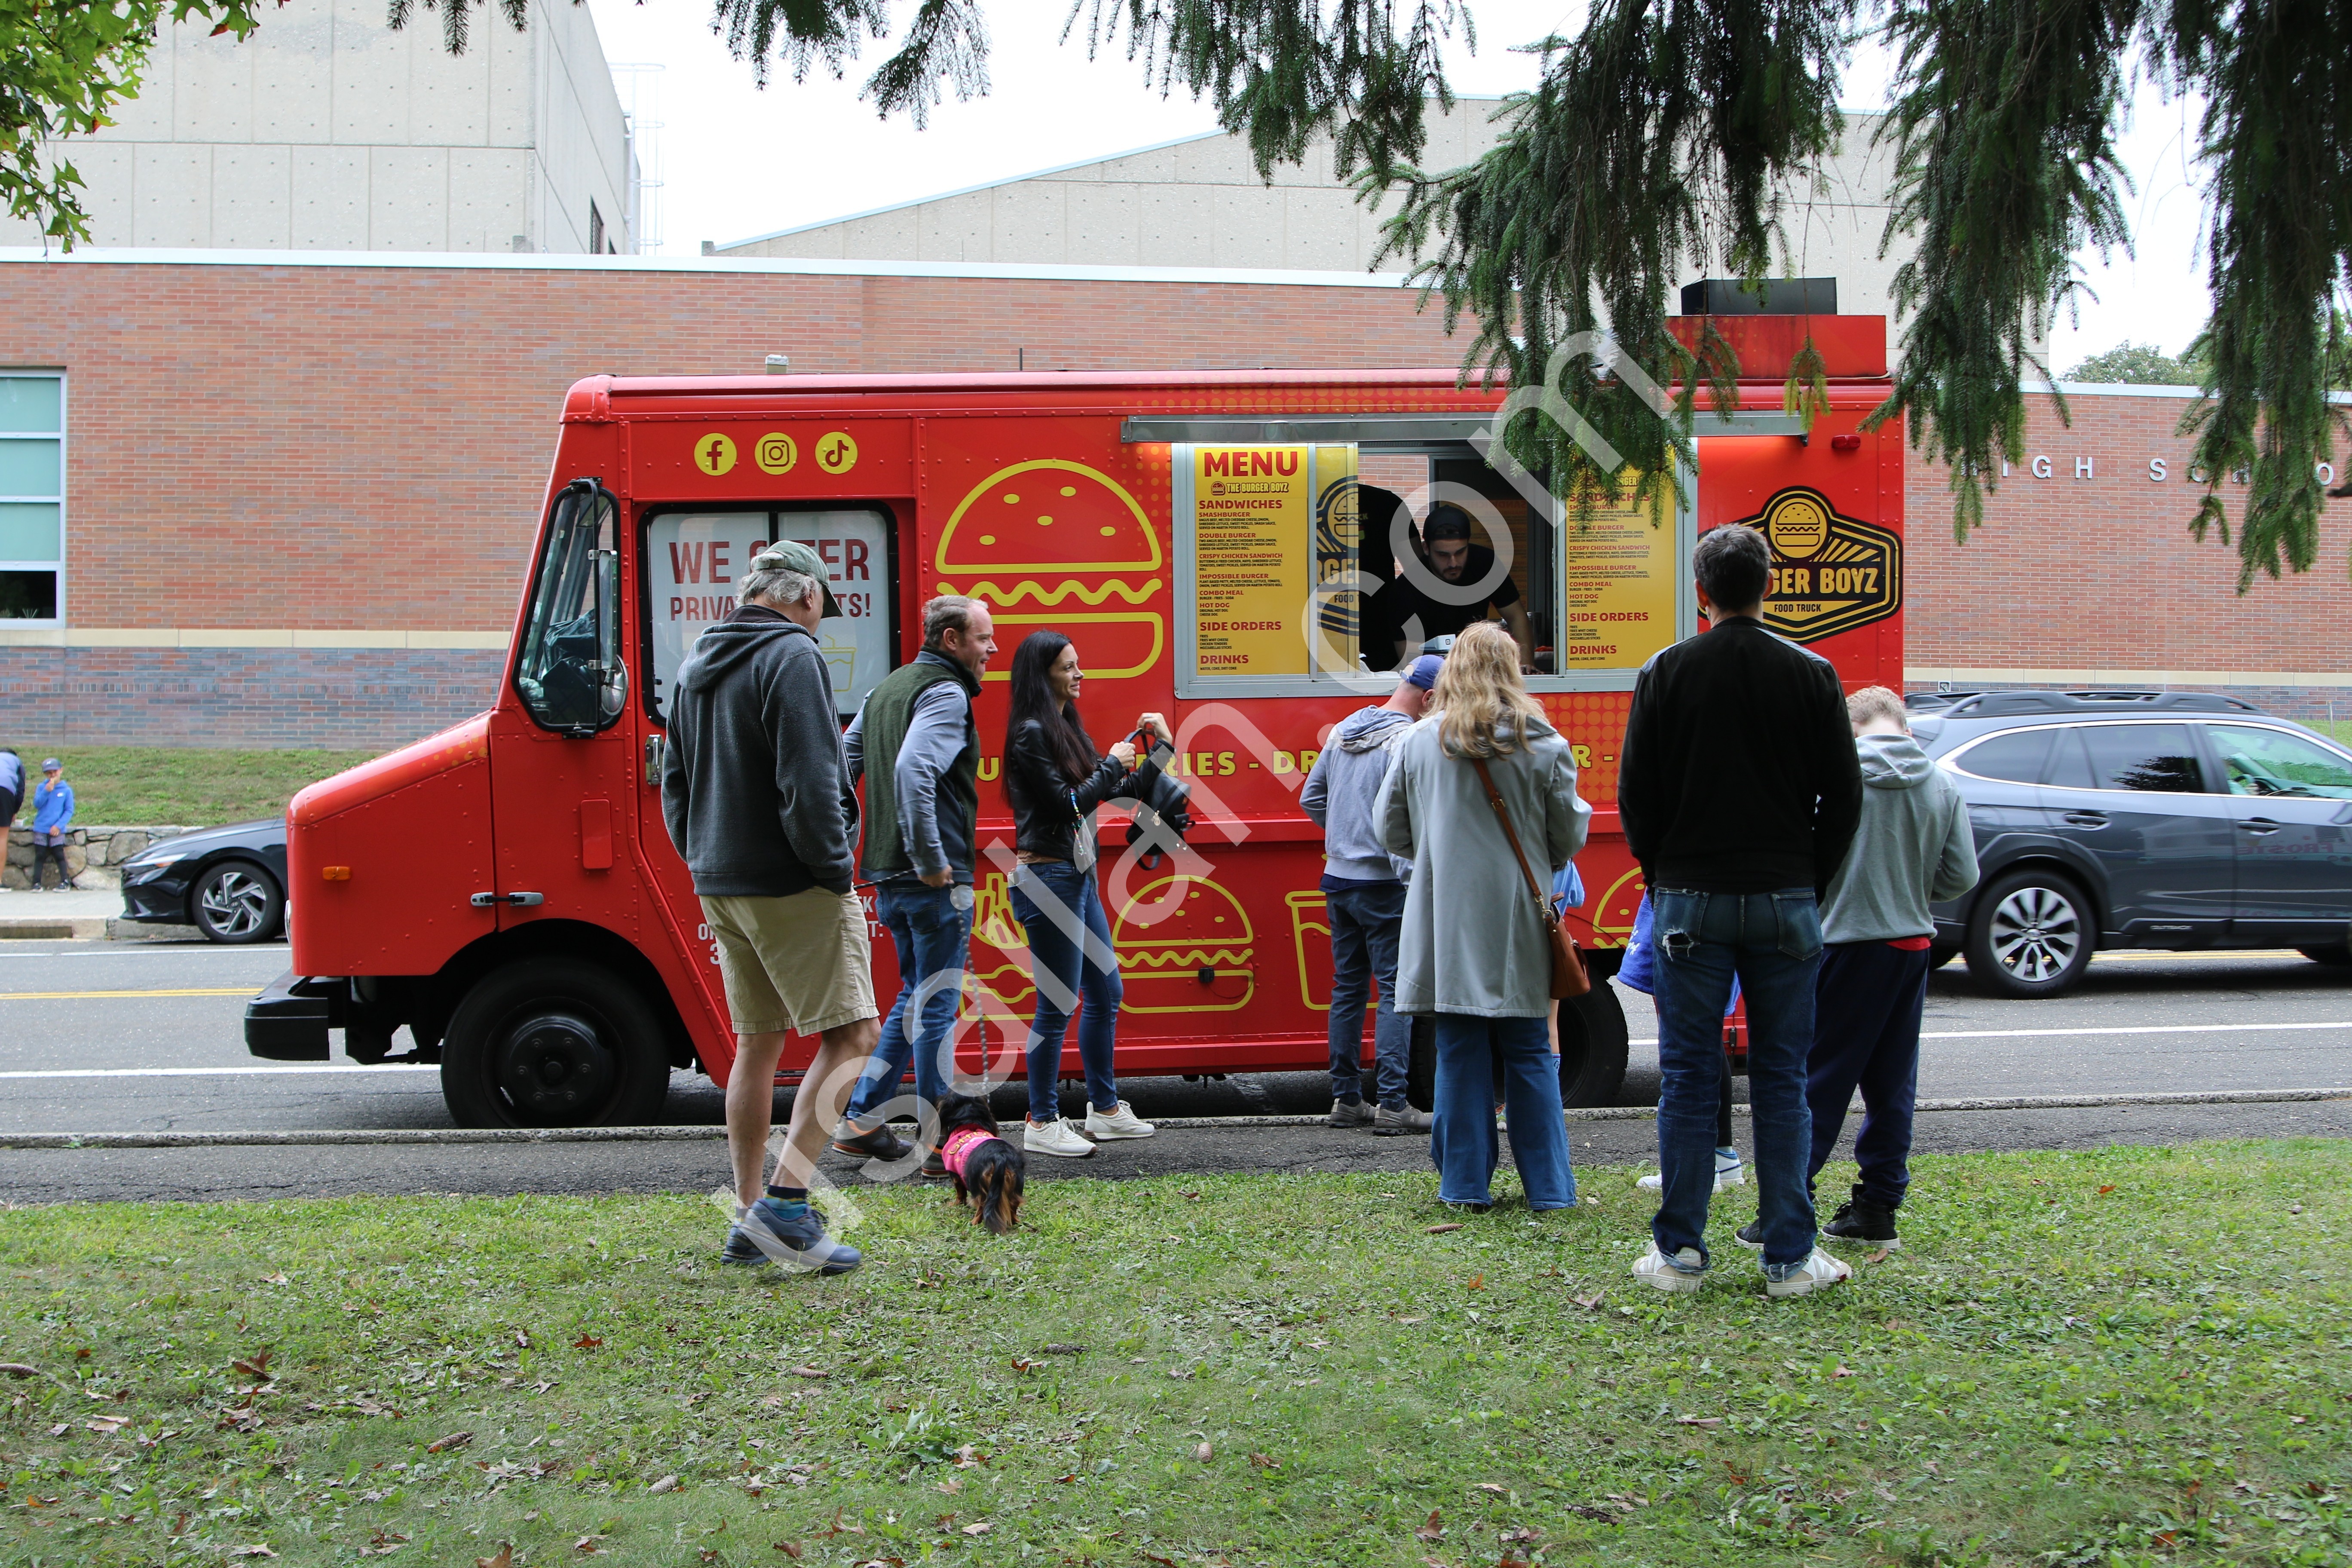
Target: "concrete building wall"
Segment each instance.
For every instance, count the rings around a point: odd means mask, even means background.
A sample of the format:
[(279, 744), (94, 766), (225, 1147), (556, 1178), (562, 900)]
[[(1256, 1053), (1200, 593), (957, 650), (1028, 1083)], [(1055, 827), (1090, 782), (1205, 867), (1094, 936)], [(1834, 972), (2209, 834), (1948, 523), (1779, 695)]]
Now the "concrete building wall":
[[(1275, 168), (1270, 183), (1259, 177), (1243, 137), (1214, 132), (1097, 161), (1068, 165), (876, 211), (713, 247), (709, 254), (751, 258), (1225, 268), (1353, 272), (1372, 270), (1381, 247), (1380, 224), (1395, 205), (1365, 205), (1336, 176), (1329, 141), (1318, 139), (1301, 165)], [(1889, 314), (1893, 274), (1903, 255), (1879, 258), (1892, 161), (1872, 143), (1876, 117), (1854, 117), (1849, 123), (1843, 148), (1813, 181), (1788, 193), (1781, 227), (1793, 275), (1837, 277), (1845, 314)], [(1443, 169), (1469, 164), (1496, 144), (1500, 99), (1465, 99), (1447, 113), (1433, 109), (1425, 166)], [(1405, 262), (1391, 257), (1378, 265), (1402, 271)]]
[[(527, 29), (520, 35), (487, 11), (478, 12), (468, 52), (453, 58), (441, 47), (439, 16), (422, 10), (403, 32), (388, 28), (384, 0), (295, 0), (268, 9), (250, 40), (210, 37), (201, 23), (163, 27), (137, 98), (123, 105), (118, 124), (55, 150), (83, 175), (93, 244), (107, 247), (288, 250), (586, 251), (593, 200), (623, 252), (632, 180), (625, 121), (588, 11), (565, 0), (533, 0)], [(37, 246), (41, 238), (32, 223), (0, 217), (0, 246)]]

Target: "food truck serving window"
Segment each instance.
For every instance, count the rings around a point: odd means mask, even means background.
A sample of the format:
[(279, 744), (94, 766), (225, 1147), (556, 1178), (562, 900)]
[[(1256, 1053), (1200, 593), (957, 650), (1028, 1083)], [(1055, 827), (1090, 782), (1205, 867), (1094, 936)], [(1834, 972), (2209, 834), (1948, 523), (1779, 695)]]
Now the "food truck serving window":
[(649, 711), (656, 722), (666, 722), (666, 704), (679, 666), (699, 633), (734, 610), (736, 584), (759, 550), (779, 538), (809, 543), (827, 567), (828, 585), (844, 613), (821, 624), (818, 641), (832, 673), (838, 713), (845, 720), (894, 664), (891, 517), (877, 507), (819, 510), (741, 510), (657, 512), (646, 525), (644, 568), (652, 666), (647, 683)]
[(1667, 501), (1623, 506), (1554, 527), (1551, 498), (1523, 496), (1463, 440), (1172, 442), (1179, 696), (1308, 695), (1339, 689), (1383, 692), (1423, 642), (1484, 619), (1498, 620), (1519, 644), (1530, 687), (1536, 690), (1626, 689), (1647, 658), (1695, 629), (1695, 608), (1678, 564), (1688, 555), (1694, 519)]

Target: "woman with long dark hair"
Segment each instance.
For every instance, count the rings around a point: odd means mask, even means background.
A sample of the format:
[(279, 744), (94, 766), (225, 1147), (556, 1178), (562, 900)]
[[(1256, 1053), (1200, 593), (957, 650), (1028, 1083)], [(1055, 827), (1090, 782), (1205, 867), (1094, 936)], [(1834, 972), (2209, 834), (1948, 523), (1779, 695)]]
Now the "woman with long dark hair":
[[(1059, 632), (1041, 629), (1024, 639), (1012, 660), (1010, 716), (1004, 756), (1003, 792), (1015, 817), (1019, 866), (1009, 894), (1013, 911), (1024, 929), (1037, 992), (1026, 1054), (1030, 1106), (1023, 1139), (1027, 1152), (1066, 1157), (1090, 1156), (1097, 1140), (1149, 1137), (1156, 1131), (1118, 1096), (1113, 1065), (1117, 1015), (1123, 994), (1111, 934), (1096, 880), (1096, 809), (1106, 798), (1146, 796), (1161, 772), (1153, 756), (1139, 761), (1132, 741), (1121, 740), (1099, 755), (1076, 707), (1084, 677), (1076, 647)], [(1060, 1068), (1069, 1016), (1083, 997), (1079, 1043), (1089, 1106), (1082, 1132), (1059, 1114)], [(1163, 716), (1146, 711), (1135, 727), (1153, 733), (1163, 747), (1173, 743)]]

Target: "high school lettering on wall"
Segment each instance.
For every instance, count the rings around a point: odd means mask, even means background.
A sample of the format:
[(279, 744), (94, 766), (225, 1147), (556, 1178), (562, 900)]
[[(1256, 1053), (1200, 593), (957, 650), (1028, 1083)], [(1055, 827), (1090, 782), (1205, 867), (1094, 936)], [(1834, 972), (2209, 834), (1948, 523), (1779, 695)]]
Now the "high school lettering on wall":
[[(2056, 479), (2065, 473), (2061, 465), (2071, 463), (2073, 479), (2088, 480), (2103, 478), (2096, 455), (2063, 455), (2056, 458), (2045, 454), (2031, 458), (2021, 470), (2004, 460), (2000, 465), (1999, 478)], [(2192, 463), (2160, 456), (2147, 458), (2146, 479), (2152, 483), (2165, 483), (2176, 477), (2173, 470), (2176, 462), (2181, 463), (2178, 479), (2200, 487), (2207, 483), (2205, 471)], [(2324, 461), (2315, 465), (2315, 477), (2323, 484), (2333, 485), (2336, 479), (2336, 465)], [(2230, 481), (2243, 486), (2251, 481), (2249, 471), (2241, 468), (2227, 475)]]

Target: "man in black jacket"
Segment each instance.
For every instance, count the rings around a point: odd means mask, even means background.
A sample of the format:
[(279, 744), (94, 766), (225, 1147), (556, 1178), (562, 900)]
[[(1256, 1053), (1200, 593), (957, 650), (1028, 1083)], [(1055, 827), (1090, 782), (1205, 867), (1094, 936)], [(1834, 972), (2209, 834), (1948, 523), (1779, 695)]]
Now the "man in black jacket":
[[(740, 1209), (721, 1261), (752, 1266), (768, 1259), (831, 1274), (857, 1267), (858, 1250), (824, 1235), (824, 1216), (806, 1201), (810, 1173), (878, 1036), (866, 915), (851, 884), (858, 812), (837, 720), (831, 676), (814, 635), (821, 619), (841, 614), (814, 551), (799, 542), (779, 541), (755, 557), (739, 589), (739, 609), (701, 635), (678, 671), (662, 782), (666, 826), (688, 865), (714, 940), (738, 1046), (725, 1091), (730, 1149)], [(799, 1089), (773, 1182), (761, 1190), (777, 1064), (791, 1029), (822, 1037)]]
[(1728, 525), (1703, 534), (1692, 558), (1699, 605), (1713, 629), (1654, 656), (1638, 678), (1618, 775), (1621, 819), (1651, 897), (1662, 1080), (1658, 1121), (1663, 1184), (1652, 1248), (1634, 1267), (1634, 1276), (1666, 1291), (1696, 1290), (1708, 1259), (1704, 1236), (1714, 1175), (1723, 1020), (1735, 973), (1746, 999), (1762, 1258), (1769, 1295), (1801, 1295), (1850, 1276), (1847, 1267), (1819, 1248), (1805, 1173), (1811, 1146), (1805, 1077), (1822, 944), (1818, 900), (1843, 858), (1859, 818), (1861, 781), (1837, 671), (1825, 659), (1765, 628), (1759, 612), (1771, 578), (1769, 545), (1755, 529)]

